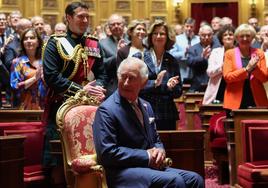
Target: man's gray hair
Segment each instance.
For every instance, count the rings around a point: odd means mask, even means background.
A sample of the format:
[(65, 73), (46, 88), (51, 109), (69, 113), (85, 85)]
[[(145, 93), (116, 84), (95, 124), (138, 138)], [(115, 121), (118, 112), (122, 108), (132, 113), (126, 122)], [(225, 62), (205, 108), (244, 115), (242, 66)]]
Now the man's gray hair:
[(133, 65), (137, 65), (135, 64), (139, 65), (139, 69), (140, 75), (143, 79), (148, 79), (149, 72), (148, 71), (147, 65), (141, 60), (137, 58), (133, 57), (129, 57), (125, 59), (120, 63), (120, 64), (117, 70), (117, 75), (119, 79), (121, 72), (121, 71), (124, 64)]

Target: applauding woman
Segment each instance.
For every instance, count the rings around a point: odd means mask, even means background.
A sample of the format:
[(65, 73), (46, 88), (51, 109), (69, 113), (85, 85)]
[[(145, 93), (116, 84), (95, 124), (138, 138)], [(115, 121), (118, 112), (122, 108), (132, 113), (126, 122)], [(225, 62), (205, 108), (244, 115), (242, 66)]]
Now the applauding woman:
[(131, 57), (136, 57), (140, 59), (143, 59), (145, 46), (143, 43), (143, 41), (147, 34), (145, 21), (141, 20), (134, 20), (129, 24), (127, 32), (130, 42), (130, 43), (122, 48), (119, 49), (117, 55), (117, 68), (123, 60), (130, 56)]
[(235, 33), (235, 37), (238, 43), (238, 47), (227, 51), (225, 54), (223, 69), (223, 75), (226, 82), (226, 86), (224, 98), (224, 108), (232, 110), (235, 109), (242, 109), (250, 107), (259, 107), (263, 106), (268, 107), (268, 103), (266, 94), (264, 89), (263, 82), (267, 81), (267, 71), (264, 54), (262, 50), (251, 47), (251, 43), (256, 34), (255, 29), (251, 26), (247, 24), (242, 24), (236, 29)]
[(218, 48), (214, 48), (211, 53), (208, 60), (208, 67), (206, 71), (209, 77), (209, 81), (205, 92), (203, 100), (203, 104), (206, 104), (215, 103), (215, 104), (223, 102), (225, 87), (226, 84), (223, 78), (223, 69), (224, 55), (227, 50), (234, 48), (235, 39), (234, 38), (234, 34), (235, 30), (233, 26), (229, 25), (225, 25), (220, 29), (218, 34), (218, 38), (222, 46)]
[(144, 89), (140, 93), (141, 97), (150, 102), (155, 113), (155, 119), (156, 125), (158, 130), (176, 130), (176, 120), (178, 120), (178, 112), (176, 106), (174, 102), (174, 98), (178, 98), (182, 92), (182, 85), (180, 75), (180, 70), (179, 65), (174, 57), (168, 52), (172, 47), (175, 41), (175, 37), (171, 30), (164, 21), (160, 20), (156, 20), (151, 26), (148, 36), (148, 49), (144, 53), (144, 62), (146, 63), (149, 70), (149, 76), (148, 81)]
[(35, 29), (31, 28), (24, 31), (21, 37), (21, 44), (22, 50), (21, 54), (18, 58), (14, 59), (12, 64), (10, 81), (12, 89), (16, 90), (17, 95), (19, 95), (21, 100), (19, 107), (21, 109), (33, 110), (34, 109), (43, 109), (44, 105), (44, 100), (46, 93), (45, 84), (44, 86), (43, 76), (41, 56), (42, 44), (42, 40), (40, 36)]

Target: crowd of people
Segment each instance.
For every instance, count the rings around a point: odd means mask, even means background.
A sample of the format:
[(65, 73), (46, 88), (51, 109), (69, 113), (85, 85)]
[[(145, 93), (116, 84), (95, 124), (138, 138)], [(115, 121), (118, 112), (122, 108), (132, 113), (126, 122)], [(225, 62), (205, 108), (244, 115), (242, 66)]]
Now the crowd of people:
[[(133, 20), (127, 25), (121, 15), (113, 14), (108, 18), (107, 23), (90, 30), (88, 8), (84, 3), (74, 2), (65, 7), (65, 23), (57, 23), (52, 31), (50, 25), (45, 23), (43, 17), (35, 16), (30, 19), (24, 18), (18, 10), (7, 15), (0, 13), (0, 85), (1, 96), (0, 106), (31, 110), (36, 109), (44, 109), (44, 120), (46, 124), (44, 163), (47, 167), (57, 165), (57, 161), (50, 156), (49, 140), (59, 138), (56, 128), (56, 112), (65, 99), (75, 94), (77, 90), (84, 89), (91, 95), (98, 97), (99, 101), (106, 101), (103, 107), (110, 109), (109, 104), (116, 108), (116, 101), (122, 97), (126, 101), (120, 101), (125, 111), (125, 102), (140, 102), (140, 97), (151, 104), (146, 104), (154, 113), (154, 120), (157, 130), (175, 130), (178, 113), (173, 99), (181, 97), (183, 84), (191, 84), (189, 92), (205, 92), (203, 104), (220, 103), (228, 110), (253, 107), (268, 107), (265, 83), (268, 79), (267, 65), (268, 59), (268, 22), (260, 27), (257, 18), (249, 18), (247, 23), (241, 24), (236, 29), (229, 17), (214, 17), (210, 23), (202, 21), (195, 35), (196, 23), (193, 18), (186, 18), (183, 24), (170, 27), (164, 20), (154, 20), (151, 24), (146, 20)], [(153, 143), (147, 146), (142, 146), (149, 155), (149, 159), (145, 157), (145, 163), (156, 169), (165, 156), (162, 149), (153, 149)], [(102, 114), (99, 118), (118, 115), (100, 110), (97, 114)], [(202, 181), (194, 174), (190, 174), (198, 178), (192, 182), (197, 187), (202, 187)], [(96, 122), (104, 126), (111, 126), (114, 122), (103, 125), (102, 122)], [(113, 96), (115, 101), (111, 101), (108, 96)], [(186, 181), (188, 175), (180, 177)], [(115, 135), (107, 135), (112, 137), (111, 140), (115, 139)], [(103, 157), (101, 148), (97, 148)], [(139, 75), (136, 70), (142, 71)], [(143, 118), (140, 123), (145, 123)], [(115, 133), (114, 130), (107, 134)], [(151, 134), (155, 134), (154, 129)]]
[[(45, 23), (43, 18), (40, 16), (35, 16), (30, 19), (23, 17), (19, 11), (13, 11), (8, 16), (4, 13), (0, 13), (0, 78), (0, 107), (5, 108), (12, 108), (30, 110), (44, 109), (45, 101), (47, 94), (47, 87), (45, 83), (43, 73), (42, 50), (43, 46), (52, 34), (53, 33), (50, 25)], [(57, 23), (54, 28), (55, 34), (59, 35), (67, 32), (65, 23)]]

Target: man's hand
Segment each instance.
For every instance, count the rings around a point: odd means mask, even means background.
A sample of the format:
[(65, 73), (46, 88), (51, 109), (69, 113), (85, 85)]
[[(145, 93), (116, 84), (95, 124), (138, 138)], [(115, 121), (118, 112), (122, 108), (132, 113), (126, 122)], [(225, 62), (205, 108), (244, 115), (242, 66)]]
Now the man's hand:
[(123, 38), (119, 40), (117, 46), (118, 51), (119, 49), (124, 47), (128, 44), (126, 42)]
[(173, 77), (172, 77), (168, 80), (167, 85), (167, 86), (170, 90), (174, 88), (179, 82), (179, 76), (175, 76)]
[(87, 91), (90, 95), (98, 97), (98, 98), (100, 101), (104, 99), (105, 98), (105, 94), (106, 90), (103, 87), (99, 86), (96, 85), (96, 80), (95, 80), (91, 82), (90, 82), (82, 88)]
[(155, 87), (158, 87), (162, 82), (164, 76), (166, 72), (166, 70), (162, 70), (157, 76), (157, 79), (155, 81)]
[(164, 160), (165, 160), (166, 157), (165, 150), (161, 148), (154, 148), (156, 147), (149, 149), (146, 151), (148, 152), (150, 156), (150, 157), (149, 161), (150, 159), (149, 167), (153, 168), (154, 169), (158, 169), (160, 170)]
[(208, 59), (211, 53), (211, 48), (209, 44), (208, 46), (203, 49), (202, 56), (203, 58)]

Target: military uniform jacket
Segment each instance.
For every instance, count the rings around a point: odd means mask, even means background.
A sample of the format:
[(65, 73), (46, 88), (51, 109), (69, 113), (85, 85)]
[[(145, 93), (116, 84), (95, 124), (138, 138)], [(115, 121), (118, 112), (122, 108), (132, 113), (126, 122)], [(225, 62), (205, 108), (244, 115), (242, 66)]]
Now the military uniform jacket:
[[(84, 45), (86, 37), (77, 37), (69, 30), (66, 35), (52, 36), (48, 41), (45, 47), (43, 54), (44, 78), (46, 83), (50, 89), (52, 89), (55, 94), (63, 94), (69, 96), (74, 95), (76, 91), (82, 88), (81, 84), (85, 80), (74, 80), (75, 77), (77, 77), (77, 74), (82, 74), (83, 68), (81, 69), (81, 65), (83, 67), (83, 62), (80, 62), (79, 68), (75, 66), (77, 62), (77, 58), (79, 58), (78, 51), (74, 50), (74, 54), (69, 55), (69, 59), (62, 57), (68, 55), (67, 53), (58, 40), (59, 37), (65, 37), (73, 47), (75, 50), (78, 45)], [(94, 74), (96, 80), (96, 84), (102, 86), (106, 85), (105, 81), (107, 80), (106, 75), (103, 63), (102, 58), (101, 52), (99, 44), (97, 46), (99, 54), (95, 56), (95, 61), (91, 69)], [(59, 49), (60, 44), (61, 46), (61, 52)], [(92, 38), (90, 40), (98, 40)]]

